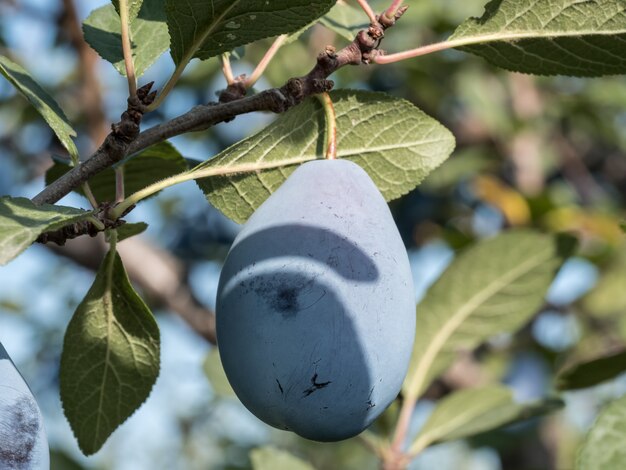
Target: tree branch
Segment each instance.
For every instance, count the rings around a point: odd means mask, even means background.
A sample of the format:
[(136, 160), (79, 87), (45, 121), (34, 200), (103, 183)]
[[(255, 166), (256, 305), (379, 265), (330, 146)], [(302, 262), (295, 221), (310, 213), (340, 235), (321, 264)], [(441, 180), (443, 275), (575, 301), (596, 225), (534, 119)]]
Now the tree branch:
[[(308, 74), (302, 77), (290, 79), (283, 87), (271, 89), (249, 97), (245, 96), (246, 88), (237, 83), (229, 86), (220, 96), (220, 102), (197, 106), (185, 114), (140, 133), (139, 126), (143, 113), (154, 99), (154, 93), (149, 93), (150, 87), (139, 88), (137, 98), (129, 97), (129, 107), (122, 117), (121, 122), (113, 126), (113, 130), (99, 149), (85, 162), (69, 171), (33, 198), (34, 204), (54, 203), (95, 175), (126, 157), (167, 139), (188, 132), (205, 130), (221, 122), (229, 121), (242, 114), (261, 111), (281, 113), (300, 103), (309, 96), (330, 91), (335, 84), (327, 78), (341, 67), (348, 65), (369, 64), (379, 53), (378, 46), (386, 28), (394, 24), (371, 24), (367, 31), (363, 30), (359, 32), (353, 42), (339, 51), (330, 45), (318, 56), (316, 64)], [(405, 9), (401, 9), (396, 16), (398, 18), (404, 13)]]
[(32, 199), (34, 204), (39, 205), (46, 203), (55, 203), (74, 189), (86, 182), (94, 175), (120, 161), (128, 154), (128, 146), (139, 136), (139, 126), (146, 108), (155, 99), (155, 92), (150, 92), (153, 83), (149, 83), (137, 90), (137, 96), (129, 97), (127, 110), (122, 114), (120, 122), (112, 125), (112, 130), (98, 150), (86, 161), (73, 168), (47, 187)]

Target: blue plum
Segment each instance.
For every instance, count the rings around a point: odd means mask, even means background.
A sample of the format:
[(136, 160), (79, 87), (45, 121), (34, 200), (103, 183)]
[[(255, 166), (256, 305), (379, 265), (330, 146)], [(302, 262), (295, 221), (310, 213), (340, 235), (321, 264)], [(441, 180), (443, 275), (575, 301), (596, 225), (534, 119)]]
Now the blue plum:
[(49, 468), (49, 452), (42, 417), (38, 406), (29, 388), (16, 368), (0, 342), (0, 469), (13, 470), (44, 470)]
[(363, 431), (397, 396), (408, 367), (415, 330), (415, 297), (407, 253), (386, 202), (366, 172), (356, 164), (345, 160), (318, 160), (301, 165), (253, 214), (233, 243), (220, 277), (217, 302), (217, 333), (220, 356), (229, 381), (242, 403), (261, 420), (275, 427), (292, 431), (311, 440), (334, 441), (349, 438)]

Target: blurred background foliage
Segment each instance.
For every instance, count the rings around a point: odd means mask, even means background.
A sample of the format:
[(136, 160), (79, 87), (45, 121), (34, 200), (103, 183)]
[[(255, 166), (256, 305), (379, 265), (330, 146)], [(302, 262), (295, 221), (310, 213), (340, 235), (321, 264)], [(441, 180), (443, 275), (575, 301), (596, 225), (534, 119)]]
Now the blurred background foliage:
[[(455, 389), (492, 381), (504, 381), (521, 401), (554, 394), (560, 382), (574, 379), (560, 372), (575, 363), (607, 355), (619, 356), (626, 348), (626, 246), (619, 222), (624, 220), (626, 191), (626, 81), (621, 77), (581, 79), (519, 75), (493, 68), (480, 59), (452, 50), (392, 65), (345, 68), (335, 75), (336, 87), (378, 90), (408, 99), (452, 130), (459, 143), (452, 157), (417, 189), (391, 205), (412, 262), (418, 300), (462, 247), (511, 227), (533, 227), (547, 232), (574, 231), (582, 242), (576, 257), (566, 262), (549, 292), (544, 308), (521, 332), (494, 338), (476, 350), (462, 354), (457, 364), (429, 389), (417, 409), (412, 429), (415, 433), (433, 406), (431, 401)], [(313, 443), (263, 425), (242, 407), (226, 382), (214, 348), (182, 319), (193, 307), (204, 313), (213, 308), (220, 266), (239, 227), (210, 207), (193, 182), (169, 189), (136, 209), (128, 220), (148, 222), (150, 226), (129, 251), (159, 255), (124, 261), (151, 302), (162, 330), (162, 373), (148, 402), (118, 431), (95, 457), (82, 458), (62, 412), (58, 394), (58, 368), (63, 334), (70, 316), (91, 283), (101, 251), (93, 247), (62, 250), (36, 246), (0, 271), (0, 338), (33, 389), (45, 416), (55, 469), (232, 469), (263, 468), (264, 451), (251, 449), (270, 444), (309, 462), (317, 469), (376, 469), (377, 461), (358, 438), (335, 444)], [(77, 22), (106, 0), (4, 0), (0, 2), (0, 49), (20, 62), (59, 100), (79, 134), (77, 142), (82, 156), (88, 155), (101, 141), (125, 107), (127, 82), (107, 63), (95, 58), (79, 41)], [(576, 450), (602, 405), (626, 392), (626, 376), (563, 394), (566, 408), (549, 416), (467, 440), (430, 447), (411, 465), (411, 469), (559, 469), (572, 469)], [(0, 193), (32, 198), (43, 186), (45, 172), (62, 148), (38, 115), (5, 81), (0, 82)], [(393, 52), (444, 39), (463, 19), (482, 14), (484, 0), (408, 0), (409, 12), (384, 40), (382, 48)], [(144, 128), (182, 113), (197, 104), (215, 100), (215, 92), (225, 86), (218, 61), (194, 62), (160, 110), (145, 117)], [(319, 25), (282, 50), (256, 88), (279, 86), (291, 77), (306, 74), (326, 44), (346, 45), (347, 39)], [(204, 160), (270, 122), (275, 116), (256, 114), (202, 132), (174, 138), (171, 142), (189, 159)], [(233, 66), (236, 74), (249, 73), (272, 41), (249, 45)], [(167, 53), (149, 70), (142, 83), (152, 80), (161, 86), (174, 68)], [(144, 277), (157, 276), (173, 293), (168, 302), (155, 293)], [(379, 433), (393, 428), (397, 409), (392, 406), (374, 426)], [(79, 195), (69, 195), (61, 204), (88, 206)], [(285, 468), (310, 468), (285, 455)], [(387, 2), (378, 0), (371, 4), (380, 11)], [(180, 292), (193, 298), (191, 305), (180, 299)]]

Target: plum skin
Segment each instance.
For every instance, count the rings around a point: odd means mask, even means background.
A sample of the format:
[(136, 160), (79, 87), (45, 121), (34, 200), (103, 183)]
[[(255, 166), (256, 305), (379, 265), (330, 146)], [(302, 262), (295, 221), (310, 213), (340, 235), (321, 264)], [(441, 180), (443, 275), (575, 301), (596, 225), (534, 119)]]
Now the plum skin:
[(337, 441), (357, 435), (374, 421), (397, 396), (408, 368), (415, 331), (415, 295), (407, 254), (386, 202), (366, 172), (356, 164), (345, 160), (318, 160), (301, 165), (251, 217), (233, 243), (220, 276), (216, 308), (218, 345), (225, 372), (237, 396), (250, 411), (266, 423), (316, 441)]
[(1, 343), (0, 344), (0, 469), (41, 470), (49, 469), (49, 450), (42, 416), (37, 403), (29, 388)]

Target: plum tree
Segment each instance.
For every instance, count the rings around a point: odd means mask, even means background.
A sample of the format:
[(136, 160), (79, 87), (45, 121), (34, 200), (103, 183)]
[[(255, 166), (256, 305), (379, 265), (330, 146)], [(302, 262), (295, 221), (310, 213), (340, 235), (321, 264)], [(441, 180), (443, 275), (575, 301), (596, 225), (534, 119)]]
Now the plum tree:
[(47, 440), (42, 418), (38, 405), (28, 386), (18, 371), (1, 343), (0, 344), (0, 468), (5, 469), (33, 470), (49, 468), (49, 454)]
[(407, 254), (386, 202), (366, 172), (353, 162), (341, 160), (323, 160), (303, 164), (253, 214), (236, 239), (227, 257), (220, 279), (216, 312), (218, 344), (225, 371), (233, 388), (246, 407), (262, 420), (275, 427), (291, 430), (304, 437), (321, 441), (341, 440), (356, 435), (371, 423), (397, 396), (407, 369), (413, 342), (415, 323), (414, 290)]
[[(55, 85), (79, 127), (77, 133), (60, 106), (6, 49), (16, 42), (0, 35), (0, 72), (51, 127), (47, 138), (26, 146), (39, 128), (3, 89), (9, 126), (0, 133), (0, 154), (47, 145), (55, 163), (46, 171), (46, 187), (32, 198), (0, 196), (0, 266), (10, 262), (33, 243), (62, 245), (75, 237), (102, 235), (95, 248), (68, 256), (98, 273), (66, 329), (58, 381), (64, 412), (84, 455), (98, 453), (111, 434), (149, 397), (161, 369), (159, 324), (130, 281), (154, 301), (179, 313), (200, 336), (219, 346), (225, 371), (241, 401), (264, 422), (314, 440), (337, 441), (361, 433), (402, 391), (397, 420), (388, 413), (360, 438), (388, 470), (404, 470), (427, 446), (476, 435), (564, 406), (546, 395), (534, 403), (516, 403), (495, 358), (511, 358), (533, 328), (524, 328), (546, 305), (545, 296), (558, 269), (575, 248), (559, 231), (579, 229), (585, 239), (597, 231), (613, 250), (624, 239), (617, 223), (589, 212), (594, 204), (623, 218), (623, 208), (606, 201), (624, 190), (623, 161), (592, 156), (598, 180), (581, 163), (586, 142), (567, 115), (580, 114), (584, 128), (611, 122), (599, 132), (607, 140), (591, 154), (623, 154), (623, 111), (618, 105), (611, 116), (605, 104), (625, 94), (614, 82), (589, 92), (588, 101), (604, 107), (597, 116), (580, 107), (541, 99), (558, 89), (577, 94), (585, 81), (535, 82), (521, 74), (587, 77), (626, 73), (626, 0), (491, 0), (481, 18), (469, 18), (451, 30), (465, 10), (477, 12), (476, 0), (458, 9), (440, 8), (441, 2), (422, 2), (410, 11), (404, 0), (252, 0), (240, 1), (114, 0), (93, 11), (81, 26), (75, 0), (63, 0), (63, 15), (47, 15), (66, 23), (81, 66)], [(145, 230), (148, 225), (123, 220), (139, 203), (167, 187), (194, 180), (212, 205), (236, 223), (246, 223), (227, 256), (218, 288), (217, 317), (195, 298), (181, 266), (152, 256), (167, 274), (156, 273), (142, 252), (118, 243)], [(0, 393), (0, 455), (24, 462), (33, 457), (44, 429), (31, 394), (2, 350), (0, 381), (19, 384)], [(428, 177), (426, 186), (397, 205), (406, 216), (403, 233), (419, 245), (438, 237), (454, 250), (463, 248), (416, 306), (407, 254), (386, 202), (407, 195)], [(560, 387), (587, 387), (626, 370), (622, 351), (585, 363), (572, 353), (573, 368), (561, 376)], [(120, 120), (110, 126), (105, 117), (122, 104), (113, 99), (100, 100), (99, 72), (86, 44), (127, 78), (128, 98)], [(278, 115), (266, 127), (226, 148), (219, 124), (236, 120), (242, 130), (252, 129), (241, 116), (264, 111)], [(167, 140), (210, 129), (202, 148), (221, 150), (193, 164)], [(447, 53), (416, 67), (383, 66), (451, 49), (485, 58), (490, 68), (469, 67), (457, 77), (464, 55)], [(173, 61), (170, 76), (155, 76), (156, 88), (141, 76), (168, 49)], [(415, 106), (416, 101), (448, 123), (462, 137), (456, 157), (437, 175), (431, 173), (452, 155), (456, 145), (453, 133)], [(604, 314), (580, 329), (604, 336), (622, 323)], [(424, 395), (438, 402), (416, 435), (416, 408)], [(518, 72), (507, 84), (476, 78), (494, 72), (492, 66)], [(454, 379), (459, 353), (482, 373)], [(207, 83), (222, 72), (218, 101), (206, 103)], [(73, 191), (87, 198), (77, 208), (56, 204)], [(601, 296), (613, 297), (623, 278), (599, 284)], [(614, 442), (598, 452), (610, 456), (626, 436), (616, 425)], [(580, 254), (599, 263), (601, 250), (584, 242)], [(234, 59), (252, 66), (249, 76), (233, 73)], [(600, 422), (596, 436), (609, 435), (613, 422)], [(553, 365), (562, 362), (542, 347), (537, 351)], [(347, 66), (368, 66), (372, 73), (350, 73)], [(183, 153), (201, 148), (182, 138)], [(84, 81), (78, 100), (71, 77)], [(252, 92), (262, 76), (272, 87)], [(623, 311), (623, 304), (612, 303), (604, 312)], [(602, 366), (607, 370), (590, 378), (586, 371)], [(448, 29), (451, 34), (442, 42), (429, 43)], [(222, 62), (213, 66), (195, 65), (209, 59)], [(431, 197), (438, 186), (446, 198)], [(624, 262), (618, 261), (613, 272), (622, 273)], [(550, 308), (569, 311), (550, 299)], [(505, 332), (507, 341), (488, 341)], [(168, 230), (176, 223), (169, 208)], [(502, 125), (512, 110), (513, 125)], [(187, 102), (191, 109), (171, 115)], [(617, 152), (605, 152), (611, 139)], [(582, 462), (598, 461), (592, 452)], [(144, 115), (152, 127), (141, 129)], [(345, 87), (336, 91), (334, 77)]]

